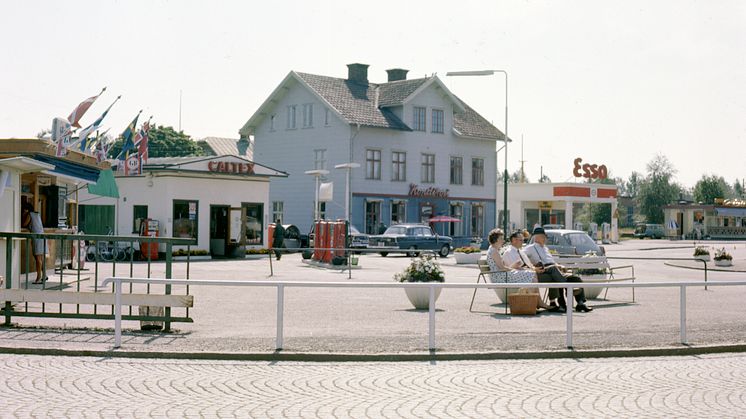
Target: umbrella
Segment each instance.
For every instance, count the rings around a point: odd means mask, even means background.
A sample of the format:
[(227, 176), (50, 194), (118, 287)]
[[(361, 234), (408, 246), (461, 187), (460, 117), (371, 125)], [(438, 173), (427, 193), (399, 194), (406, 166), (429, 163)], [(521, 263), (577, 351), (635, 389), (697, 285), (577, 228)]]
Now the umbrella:
[(430, 218), (428, 221), (429, 223), (444, 222), (461, 222), (461, 220), (457, 218), (449, 216), (441, 215)]

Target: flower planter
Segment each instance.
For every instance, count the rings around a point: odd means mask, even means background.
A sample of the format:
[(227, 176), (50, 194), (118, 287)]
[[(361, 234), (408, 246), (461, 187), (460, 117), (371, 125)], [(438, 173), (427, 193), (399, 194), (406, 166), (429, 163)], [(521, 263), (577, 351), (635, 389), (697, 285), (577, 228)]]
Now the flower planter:
[[(504, 304), (507, 304), (506, 291), (506, 289), (502, 288), (500, 289), (495, 289), (495, 292), (497, 296), (499, 301)], [(518, 293), (519, 289), (520, 288), (507, 288), (507, 294), (508, 296), (512, 294)]]
[(698, 256), (694, 256), (694, 258), (700, 260), (708, 262), (711, 260), (710, 257), (710, 255), (696, 255)]
[(732, 260), (724, 259), (722, 260), (716, 260), (714, 261), (716, 266), (723, 267), (728, 267), (732, 266)]
[(481, 252), (469, 253), (462, 253), (458, 252), (453, 254), (457, 264), (477, 264), (481, 256)]
[[(429, 288), (414, 288), (406, 287), (405, 291), (408, 298), (414, 307), (419, 310), (429, 310)], [(442, 288), (435, 288), (435, 302), (439, 298)]]
[[(597, 299), (600, 294), (606, 287), (584, 287), (585, 295), (586, 299)], [(606, 274), (594, 274), (592, 275), (582, 276), (582, 280), (587, 283), (602, 282), (607, 280)]]

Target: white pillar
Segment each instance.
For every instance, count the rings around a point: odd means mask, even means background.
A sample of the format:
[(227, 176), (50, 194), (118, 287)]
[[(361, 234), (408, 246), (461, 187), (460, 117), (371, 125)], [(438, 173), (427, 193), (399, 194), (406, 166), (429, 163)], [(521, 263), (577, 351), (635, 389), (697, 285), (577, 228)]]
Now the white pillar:
[(565, 204), (565, 228), (568, 229), (574, 229), (573, 222), (573, 202), (571, 201), (566, 201)]
[(615, 198), (611, 203), (611, 243), (617, 243), (619, 239), (618, 232), (618, 204)]

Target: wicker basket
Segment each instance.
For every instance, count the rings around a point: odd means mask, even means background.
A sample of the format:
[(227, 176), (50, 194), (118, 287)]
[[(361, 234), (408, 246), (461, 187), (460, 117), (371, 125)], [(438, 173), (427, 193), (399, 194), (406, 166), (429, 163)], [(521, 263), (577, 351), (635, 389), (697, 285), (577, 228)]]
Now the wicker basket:
[(512, 294), (508, 295), (508, 300), (511, 314), (520, 315), (535, 315), (540, 296), (534, 293), (535, 294)]

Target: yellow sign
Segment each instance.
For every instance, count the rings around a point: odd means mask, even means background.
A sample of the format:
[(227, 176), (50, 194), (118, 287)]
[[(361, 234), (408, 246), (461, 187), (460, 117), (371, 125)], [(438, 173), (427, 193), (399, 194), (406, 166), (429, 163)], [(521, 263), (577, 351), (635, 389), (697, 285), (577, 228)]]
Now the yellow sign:
[(552, 209), (552, 202), (550, 201), (539, 201), (539, 208), (542, 209)]

